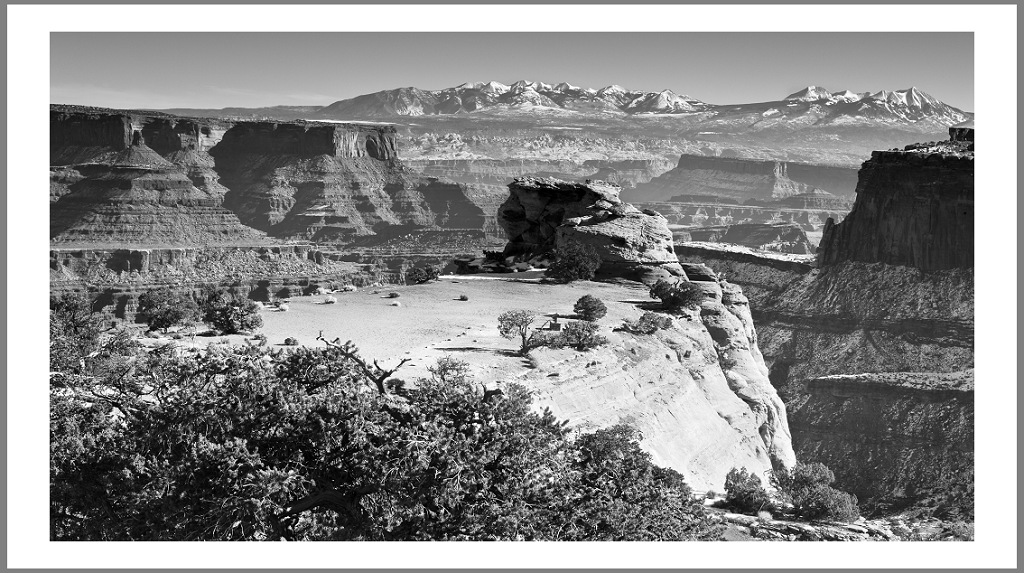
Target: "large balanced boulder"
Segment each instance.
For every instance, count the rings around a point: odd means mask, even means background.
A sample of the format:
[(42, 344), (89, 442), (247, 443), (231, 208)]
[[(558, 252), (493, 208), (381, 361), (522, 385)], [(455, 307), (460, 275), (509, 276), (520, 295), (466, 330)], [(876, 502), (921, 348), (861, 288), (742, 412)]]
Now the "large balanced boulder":
[(573, 241), (592, 247), (600, 256), (602, 263), (597, 272), (598, 278), (620, 277), (649, 282), (670, 276), (684, 276), (674, 251), (672, 234), (664, 217), (654, 211), (642, 211), (621, 201), (617, 185), (599, 181), (583, 183), (568, 182), (550, 178), (523, 177), (515, 179), (509, 186), (510, 196), (499, 209), (498, 221), (509, 237), (504, 255), (528, 258), (551, 253)]

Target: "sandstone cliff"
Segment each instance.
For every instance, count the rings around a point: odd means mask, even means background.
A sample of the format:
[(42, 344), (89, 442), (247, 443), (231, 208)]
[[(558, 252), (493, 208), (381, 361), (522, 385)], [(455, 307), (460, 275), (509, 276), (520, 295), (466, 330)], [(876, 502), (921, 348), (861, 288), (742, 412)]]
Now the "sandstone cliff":
[(743, 286), (751, 300), (770, 377), (792, 412), (794, 446), (801, 461), (825, 461), (835, 470), (839, 486), (852, 490), (873, 510), (916, 508), (946, 516), (973, 517), (973, 362), (974, 358), (973, 189), (973, 161), (961, 153), (935, 153), (935, 149), (952, 149), (945, 145), (911, 146), (905, 151), (879, 153), (864, 165), (852, 215), (828, 231), (819, 251), (820, 269), (804, 264), (784, 264), (766, 257), (727, 255), (712, 248), (681, 249), (681, 260), (706, 263)]
[(854, 208), (842, 223), (826, 226), (821, 245), (821, 264), (830, 265), (843, 261), (860, 261), (912, 266), (926, 271), (944, 269), (973, 267), (973, 222), (974, 152), (955, 142), (945, 145), (921, 147), (910, 146), (904, 151), (876, 151), (861, 169)]
[(534, 389), (537, 408), (547, 408), (582, 431), (624, 422), (636, 426), (643, 435), (642, 446), (651, 453), (656, 464), (679, 470), (694, 489), (722, 491), (726, 474), (734, 467), (744, 466), (760, 475), (795, 463), (785, 406), (769, 382), (746, 299), (737, 286), (695, 271), (689, 279), (699, 281), (709, 295), (699, 311), (675, 318), (671, 327), (651, 335), (635, 335), (622, 331), (609, 333), (609, 344), (582, 354), (569, 350), (538, 350), (536, 366), (516, 379)]
[[(171, 145), (167, 131), (174, 131), (173, 123), (162, 118), (155, 120), (163, 123), (165, 129), (149, 129), (163, 151), (180, 161), (176, 164), (148, 145), (139, 119), (128, 114), (57, 109), (51, 111), (51, 192), (50, 237), (52, 242), (103, 245), (140, 245), (242, 242), (259, 243), (265, 239), (262, 234), (241, 224), (237, 217), (222, 206), (223, 192), (197, 139), (177, 138), (177, 145)], [(199, 126), (191, 125), (180, 129), (190, 133)]]
[(619, 200), (620, 187), (603, 182), (574, 183), (548, 178), (542, 179), (527, 177), (517, 179), (509, 185), (509, 196), (499, 209), (498, 221), (509, 238), (504, 255), (527, 258), (550, 253), (572, 241), (593, 247), (602, 258), (602, 265), (598, 270), (598, 278), (622, 277), (649, 282), (665, 276), (679, 276), (683, 272), (673, 251), (673, 239), (665, 218), (653, 211), (641, 211)]
[(291, 123), (284, 124), (252, 122), (234, 125), (211, 152), (223, 182), (230, 189), (224, 201), (245, 223), (281, 238), (312, 239), (323, 242), (348, 242), (359, 236), (376, 234), (391, 227), (483, 229), (485, 214), (467, 195), (464, 187), (432, 178), (420, 178), (404, 167), (395, 155), (395, 130), (392, 126), (355, 124)]
[(682, 194), (707, 195), (745, 200), (750, 199), (777, 199), (810, 193), (819, 188), (834, 194), (848, 194), (854, 190), (855, 178), (854, 170), (824, 166), (790, 164), (786, 162), (757, 160), (683, 154), (675, 168), (645, 183), (637, 185), (628, 195), (628, 199), (635, 201), (664, 201), (675, 195)]

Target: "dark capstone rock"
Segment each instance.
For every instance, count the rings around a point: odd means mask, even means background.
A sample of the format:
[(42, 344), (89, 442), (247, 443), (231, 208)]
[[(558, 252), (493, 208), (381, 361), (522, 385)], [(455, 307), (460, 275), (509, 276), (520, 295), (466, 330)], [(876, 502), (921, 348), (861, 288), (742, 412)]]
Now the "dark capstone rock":
[(860, 171), (856, 201), (849, 215), (840, 224), (826, 224), (818, 251), (820, 264), (826, 267), (844, 261), (877, 262), (915, 267), (926, 271), (957, 268), (972, 268), (974, 251), (974, 177), (973, 152), (955, 153), (931, 153), (929, 148), (916, 148), (909, 151), (874, 152)]

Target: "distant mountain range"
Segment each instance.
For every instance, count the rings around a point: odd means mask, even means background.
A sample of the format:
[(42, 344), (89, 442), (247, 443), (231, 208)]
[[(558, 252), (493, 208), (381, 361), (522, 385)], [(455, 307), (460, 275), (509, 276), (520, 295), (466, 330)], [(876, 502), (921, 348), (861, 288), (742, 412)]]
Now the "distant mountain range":
[(653, 92), (630, 90), (614, 84), (600, 89), (576, 87), (565, 82), (554, 84), (521, 80), (509, 85), (494, 81), (465, 83), (455, 87), (431, 91), (410, 87), (392, 89), (338, 101), (325, 106), (280, 106), (264, 108), (176, 109), (163, 111), (186, 115), (280, 119), (379, 120), (407, 117), (486, 114), (519, 115), (562, 113), (568, 115), (597, 116), (695, 116), (704, 121), (723, 121), (758, 114), (770, 123), (798, 119), (819, 124), (924, 124), (918, 127), (932, 129), (952, 125), (972, 118), (973, 114), (949, 105), (914, 87), (903, 90), (855, 93), (848, 90), (833, 92), (817, 86), (809, 86), (778, 101), (733, 105), (716, 105), (668, 90)]

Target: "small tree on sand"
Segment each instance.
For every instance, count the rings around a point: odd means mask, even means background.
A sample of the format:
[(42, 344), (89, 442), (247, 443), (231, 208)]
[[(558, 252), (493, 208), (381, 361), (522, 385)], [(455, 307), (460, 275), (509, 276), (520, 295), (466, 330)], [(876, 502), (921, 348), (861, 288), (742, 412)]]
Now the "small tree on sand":
[(607, 314), (607, 307), (601, 300), (594, 296), (588, 294), (577, 300), (574, 306), (574, 312), (584, 320), (591, 322), (598, 320)]
[(520, 354), (525, 355), (529, 353), (531, 347), (529, 343), (529, 333), (530, 325), (534, 322), (536, 315), (531, 311), (523, 309), (505, 311), (498, 317), (499, 327), (499, 333), (502, 337), (511, 340), (515, 340), (518, 336), (521, 341)]

